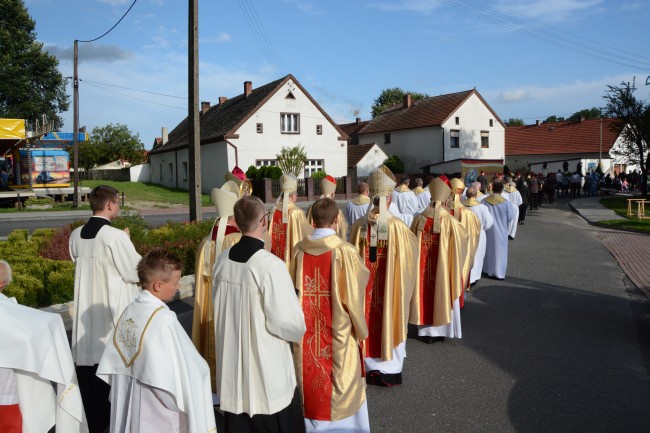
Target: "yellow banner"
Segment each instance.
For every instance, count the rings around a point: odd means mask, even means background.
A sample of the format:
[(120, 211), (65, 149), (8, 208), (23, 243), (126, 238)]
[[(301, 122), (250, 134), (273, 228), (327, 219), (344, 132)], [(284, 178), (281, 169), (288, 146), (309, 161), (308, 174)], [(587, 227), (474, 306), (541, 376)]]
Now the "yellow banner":
[(0, 119), (0, 139), (24, 139), (26, 135), (25, 134), (25, 119)]

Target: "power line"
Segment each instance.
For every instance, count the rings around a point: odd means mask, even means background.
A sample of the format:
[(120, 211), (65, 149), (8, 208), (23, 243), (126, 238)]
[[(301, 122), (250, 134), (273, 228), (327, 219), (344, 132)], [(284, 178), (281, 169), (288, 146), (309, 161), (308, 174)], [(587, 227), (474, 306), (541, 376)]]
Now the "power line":
[(128, 13), (130, 11), (137, 1), (138, 0), (134, 0), (130, 7), (127, 10), (123, 15), (110, 29), (100, 36), (94, 39), (88, 40), (78, 40), (78, 42), (83, 42), (87, 43), (96, 41), (102, 38), (112, 31), (126, 16)]
[(174, 98), (187, 100), (189, 98), (166, 94), (143, 90), (126, 87), (115, 85), (104, 83), (97, 82), (86, 80), (79, 79), (79, 81), (85, 82), (90, 84), (94, 84), (117, 88), (134, 91), (144, 93)]
[(252, 12), (245, 6), (242, 0), (237, 0), (238, 4), (251, 31), (267, 60), (280, 76), (282, 73), (282, 69), (278, 62), (275, 59), (269, 47), (269, 43), (267, 42), (268, 36), (265, 40), (265, 34), (263, 34), (262, 30), (258, 28), (252, 16)]
[(175, 109), (186, 111), (187, 107), (183, 108), (164, 104), (159, 103), (136, 97), (122, 93), (113, 91), (110, 90), (95, 84), (92, 84), (88, 81), (84, 81), (86, 84), (104, 91), (122, 96), (133, 99), (152, 104)]

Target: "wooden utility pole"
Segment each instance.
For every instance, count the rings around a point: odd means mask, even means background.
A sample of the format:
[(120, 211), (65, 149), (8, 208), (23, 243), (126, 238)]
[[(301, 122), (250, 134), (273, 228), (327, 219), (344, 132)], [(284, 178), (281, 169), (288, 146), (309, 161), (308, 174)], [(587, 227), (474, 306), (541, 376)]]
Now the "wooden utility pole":
[(188, 109), (189, 130), (188, 132), (189, 156), (189, 171), (190, 221), (202, 221), (201, 187), (201, 164), (200, 141), (200, 126), (198, 102), (199, 98), (198, 44), (198, 0), (189, 0), (188, 27)]
[(73, 202), (73, 207), (78, 207), (79, 190), (78, 163), (79, 145), (78, 141), (79, 121), (79, 115), (78, 74), (78, 40), (74, 40), (74, 54), (73, 63), (74, 67), (73, 76), (73, 149), (74, 155), (73, 159), (74, 177)]

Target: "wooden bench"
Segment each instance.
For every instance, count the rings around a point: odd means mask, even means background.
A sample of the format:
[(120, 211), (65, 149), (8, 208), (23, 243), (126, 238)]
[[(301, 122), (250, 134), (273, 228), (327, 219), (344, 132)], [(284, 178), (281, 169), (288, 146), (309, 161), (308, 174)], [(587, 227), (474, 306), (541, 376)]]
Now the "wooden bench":
[(645, 207), (646, 204), (650, 205), (650, 200), (640, 199), (638, 200), (637, 201), (637, 218), (641, 220), (650, 219), (650, 216), (646, 216)]

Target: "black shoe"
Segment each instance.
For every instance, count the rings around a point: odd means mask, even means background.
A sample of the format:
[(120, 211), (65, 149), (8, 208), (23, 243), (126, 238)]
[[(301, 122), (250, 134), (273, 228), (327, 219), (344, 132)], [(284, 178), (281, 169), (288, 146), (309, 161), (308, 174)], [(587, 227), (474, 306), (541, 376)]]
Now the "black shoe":
[(510, 236), (508, 236), (509, 241), (510, 240), (514, 240), (514, 237)]
[(368, 385), (372, 385), (388, 387), (402, 384), (402, 373), (390, 374), (386, 373), (382, 373), (377, 370), (374, 370), (366, 372), (366, 382)]
[(426, 344), (432, 344), (437, 342), (441, 342), (445, 340), (445, 337), (440, 337), (424, 336), (420, 336), (419, 335), (418, 340)]

